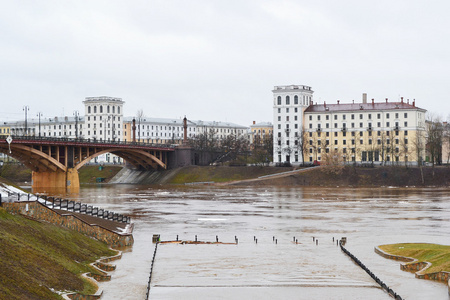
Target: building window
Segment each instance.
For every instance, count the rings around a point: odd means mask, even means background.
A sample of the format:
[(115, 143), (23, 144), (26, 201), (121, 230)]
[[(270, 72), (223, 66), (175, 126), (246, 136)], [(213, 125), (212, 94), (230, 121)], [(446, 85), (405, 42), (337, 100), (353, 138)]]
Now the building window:
[(406, 113), (404, 113), (404, 118), (407, 118), (408, 116), (408, 114)]
[(395, 113), (395, 118), (398, 119), (399, 115), (398, 113)]
[(286, 105), (290, 105), (290, 97), (288, 96), (286, 96)]
[(281, 105), (281, 96), (278, 96), (277, 101), (277, 105)]
[(380, 119), (381, 118), (381, 114), (379, 112), (377, 115), (377, 119)]
[(386, 122), (386, 127), (389, 127), (390, 125), (390, 123), (388, 122)]
[(334, 115), (334, 120), (337, 120), (337, 115)]
[(381, 122), (377, 122), (377, 127), (381, 127)]
[(286, 108), (286, 113), (289, 113), (289, 108)]
[(289, 116), (286, 116), (286, 121), (289, 121)]
[(364, 127), (363, 126), (363, 123), (361, 121), (360, 123), (360, 128)]
[(311, 130), (312, 128), (312, 124), (310, 122), (309, 127)]
[(326, 120), (329, 120), (329, 115), (326, 115)]
[(389, 119), (390, 115), (389, 113), (386, 113), (386, 118)]
[(278, 116), (278, 121), (281, 121), (281, 116)]
[(404, 132), (405, 137), (406, 136), (408, 135), (408, 131), (406, 129)]
[(345, 120), (346, 120), (346, 115), (342, 115), (342, 119)]
[(278, 108), (278, 113), (281, 113), (281, 108)]
[(321, 119), (320, 115), (317, 115), (317, 120), (320, 121), (320, 117)]
[(407, 127), (408, 126), (406, 120), (404, 123), (404, 127)]
[(361, 119), (363, 119), (363, 114), (360, 114), (359, 117)]
[(309, 118), (310, 122), (312, 119), (312, 115), (310, 115)]
[(296, 116), (294, 116), (294, 120), (297, 121), (298, 119), (298, 117)]
[(91, 106), (88, 106), (88, 112), (90, 115), (91, 111)]
[(294, 104), (297, 105), (298, 103), (298, 97), (296, 94), (294, 97)]

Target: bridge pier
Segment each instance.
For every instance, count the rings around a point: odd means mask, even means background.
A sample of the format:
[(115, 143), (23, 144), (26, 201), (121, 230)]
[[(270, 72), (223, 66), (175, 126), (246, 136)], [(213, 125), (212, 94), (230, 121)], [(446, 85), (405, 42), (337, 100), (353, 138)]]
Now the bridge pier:
[(32, 189), (51, 188), (62, 188), (66, 189), (67, 188), (76, 189), (80, 187), (78, 172), (76, 168), (68, 168), (66, 172), (60, 170), (54, 171), (48, 171), (42, 172), (32, 171)]

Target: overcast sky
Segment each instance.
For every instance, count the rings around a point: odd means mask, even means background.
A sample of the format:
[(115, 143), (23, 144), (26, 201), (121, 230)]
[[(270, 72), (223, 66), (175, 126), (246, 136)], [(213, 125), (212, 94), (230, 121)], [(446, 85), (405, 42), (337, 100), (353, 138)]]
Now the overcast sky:
[(278, 1), (265, 0), (143, 1), (59, 1), (0, 1), (0, 120), (24, 120), (23, 105), (30, 106), (29, 116), (35, 117), (39, 110), (47, 117), (71, 115), (75, 109), (84, 115), (84, 97), (103, 96), (121, 97), (125, 102), (124, 116), (134, 116), (140, 108), (147, 117), (179, 118), (186, 116), (193, 120), (226, 121), (248, 126), (253, 121), (272, 121), (272, 90), (275, 85), (301, 84), (311, 86), (314, 91), (314, 101), (330, 103), (360, 101), (364, 92), (377, 101), (407, 99), (416, 99), (416, 105), (447, 118), (450, 112), (449, 96), (450, 78), (450, 0), (434, 1)]

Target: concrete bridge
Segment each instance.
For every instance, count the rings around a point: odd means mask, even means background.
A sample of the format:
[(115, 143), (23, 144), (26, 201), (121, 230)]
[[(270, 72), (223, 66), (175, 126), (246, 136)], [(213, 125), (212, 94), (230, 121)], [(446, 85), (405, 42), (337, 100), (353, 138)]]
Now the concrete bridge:
[(32, 188), (45, 188), (49, 187), (64, 188), (79, 188), (79, 183), (78, 170), (85, 164), (99, 155), (106, 153), (112, 153), (122, 158), (137, 168), (148, 170), (168, 169), (169, 155), (175, 151), (175, 147), (171, 145), (154, 144), (131, 142), (94, 141), (79, 139), (49, 138), (43, 138), (27, 136), (12, 136), (9, 138), (2, 136), (0, 140), (0, 152), (8, 155), (16, 159), (32, 170)]

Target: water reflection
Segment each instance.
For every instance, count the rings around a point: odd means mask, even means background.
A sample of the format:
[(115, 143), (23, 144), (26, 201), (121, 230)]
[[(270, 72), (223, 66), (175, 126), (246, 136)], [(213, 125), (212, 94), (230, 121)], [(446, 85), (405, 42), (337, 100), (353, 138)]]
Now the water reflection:
[[(415, 279), (413, 274), (400, 271), (398, 262), (387, 260), (376, 255), (373, 250), (375, 245), (402, 242), (429, 242), (449, 244), (450, 189), (360, 188), (280, 188), (276, 187), (252, 188), (183, 187), (176, 187), (115, 185), (82, 187), (79, 194), (68, 196), (86, 203), (97, 205), (116, 212), (131, 215), (135, 223), (135, 244), (118, 263), (111, 282), (102, 284), (105, 299), (144, 299), (154, 245), (150, 242), (152, 234), (159, 233), (163, 240), (192, 239), (197, 235), (200, 240), (214, 241), (217, 234), (222, 241), (232, 242), (238, 235), (239, 245), (164, 245), (158, 250), (151, 290), (152, 299), (244, 298), (272, 299), (276, 298), (389, 299), (364, 272), (341, 253), (331, 238), (345, 236), (349, 239), (348, 248), (379, 277), (403, 297), (409, 299), (448, 299), (447, 288), (441, 283)], [(319, 240), (318, 246), (312, 242), (312, 236)], [(291, 243), (294, 235), (300, 244)], [(273, 244), (274, 235), (279, 243)], [(258, 245), (254, 241), (254, 236), (258, 237)]]

